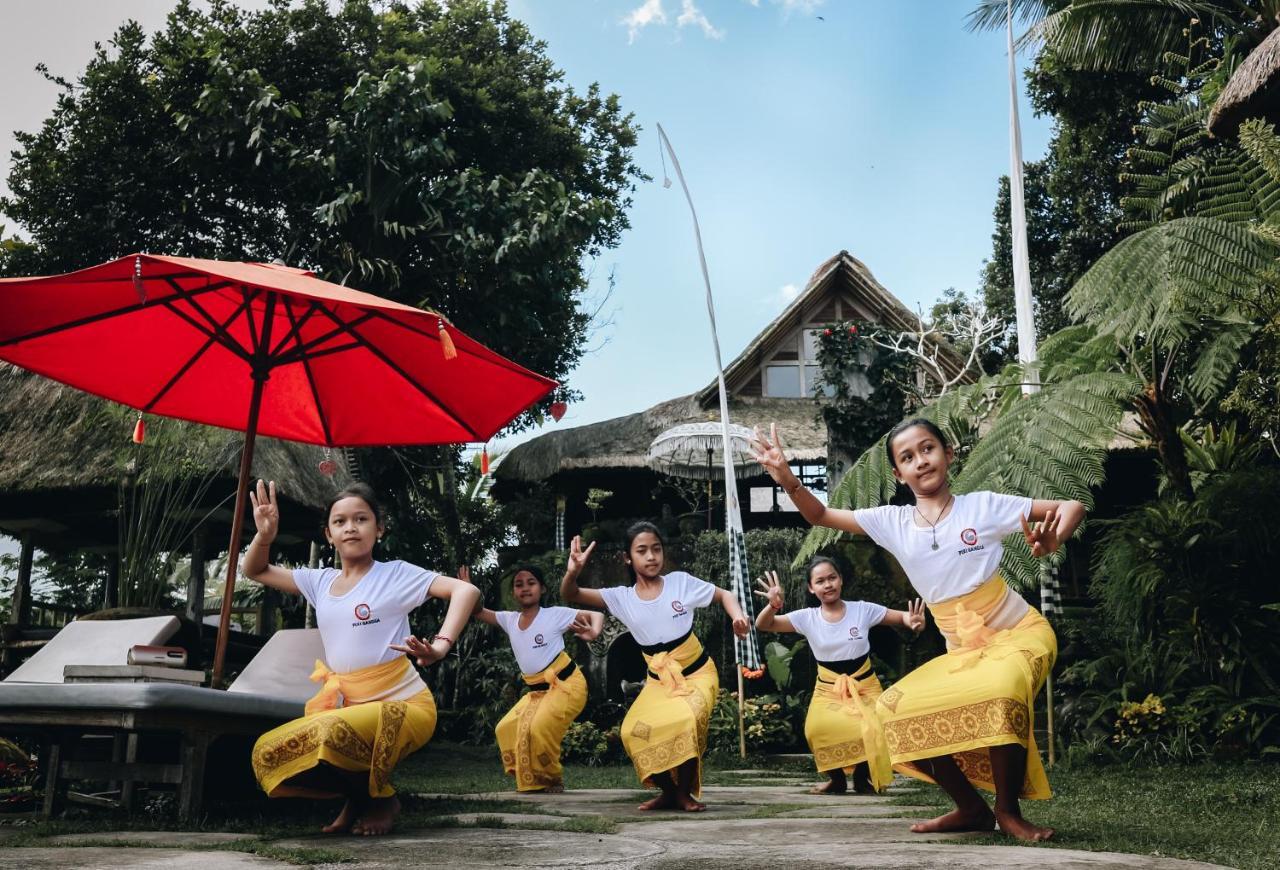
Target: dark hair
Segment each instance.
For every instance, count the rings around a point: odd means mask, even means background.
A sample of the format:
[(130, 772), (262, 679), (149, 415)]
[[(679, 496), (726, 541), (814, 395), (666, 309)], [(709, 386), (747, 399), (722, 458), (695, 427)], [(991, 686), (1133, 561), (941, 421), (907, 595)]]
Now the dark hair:
[(910, 428), (918, 426), (926, 429), (937, 439), (944, 450), (948, 448), (949, 443), (944, 433), (933, 421), (922, 417), (915, 417), (903, 421), (894, 426), (886, 436), (885, 445), (887, 455), (892, 468), (897, 468), (896, 459), (893, 448), (893, 442), (898, 435)]
[(526, 572), (532, 575), (543, 589), (545, 592), (546, 584), (542, 570), (531, 564), (523, 563), (515, 566), (511, 576), (511, 581), (514, 588), (515, 577), (522, 572)]
[(375, 521), (378, 525), (383, 525), (383, 517), (382, 510), (373, 489), (369, 484), (362, 482), (355, 482), (336, 493), (328, 502), (325, 512), (324, 527), (327, 527), (333, 506), (338, 502), (346, 498), (353, 497), (362, 499), (368, 506), (374, 515)]
[(637, 575), (629, 560), (630, 551), (635, 539), (640, 535), (647, 532), (653, 534), (664, 548), (666, 543), (661, 531), (656, 525), (648, 521), (639, 521), (634, 523), (626, 529), (624, 552), (625, 564), (634, 584), (637, 580)]
[(844, 576), (844, 572), (834, 557), (820, 555), (816, 555), (810, 559), (805, 568), (806, 585), (811, 582), (813, 570), (823, 564), (830, 564), (840, 578), (843, 584)]

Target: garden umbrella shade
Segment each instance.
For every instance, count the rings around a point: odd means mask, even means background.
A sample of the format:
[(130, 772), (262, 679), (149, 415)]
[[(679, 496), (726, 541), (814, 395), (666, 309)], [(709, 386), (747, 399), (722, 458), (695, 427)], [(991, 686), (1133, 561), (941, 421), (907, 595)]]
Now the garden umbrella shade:
[(257, 434), (327, 446), (423, 445), (487, 440), (557, 385), (477, 343), (432, 313), (318, 279), (308, 271), (281, 266), (148, 255), (133, 255), (65, 275), (0, 280), (0, 359), (85, 391), (147, 412), (245, 432), (224, 599), (214, 666), (214, 683), (221, 680), (254, 441)]

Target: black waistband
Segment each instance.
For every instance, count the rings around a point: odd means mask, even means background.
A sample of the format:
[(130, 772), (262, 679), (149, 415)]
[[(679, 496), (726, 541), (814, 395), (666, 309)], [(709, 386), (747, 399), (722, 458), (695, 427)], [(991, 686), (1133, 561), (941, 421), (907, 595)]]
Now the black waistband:
[(692, 635), (692, 627), (684, 635), (674, 640), (651, 645), (641, 645), (640, 647), (643, 653), (650, 655), (655, 655), (662, 652), (668, 652), (677, 648), (687, 640)]
[[(572, 661), (556, 674), (557, 680), (564, 680), (571, 676), (577, 669), (576, 662)], [(530, 691), (547, 691), (550, 687), (549, 683), (544, 682), (527, 686)]]
[(860, 669), (867, 660), (869, 654), (865, 654), (857, 659), (829, 662), (818, 661), (817, 664), (837, 673), (852, 676)]
[[(709, 655), (704, 648), (700, 656), (688, 665), (682, 668), (682, 674), (687, 675), (695, 672), (709, 661)], [(657, 680), (660, 677), (652, 671), (648, 671), (649, 678)]]

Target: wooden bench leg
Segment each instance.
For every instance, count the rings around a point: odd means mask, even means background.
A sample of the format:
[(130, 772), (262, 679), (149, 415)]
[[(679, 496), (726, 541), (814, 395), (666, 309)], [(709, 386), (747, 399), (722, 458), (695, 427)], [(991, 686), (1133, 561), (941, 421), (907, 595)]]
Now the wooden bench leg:
[(202, 811), (203, 783), (207, 753), (212, 736), (205, 732), (193, 732), (184, 736), (182, 743), (181, 758), (183, 777), (179, 792), (179, 819), (183, 822), (193, 821)]
[(46, 745), (46, 770), (44, 799), (41, 814), (43, 818), (50, 819), (57, 808), (60, 781), (61, 753), (61, 737), (54, 737)]
[[(128, 814), (132, 815), (135, 809), (136, 783), (132, 779), (121, 782), (120, 799), (122, 809)], [(135, 732), (129, 732), (125, 737), (124, 760), (130, 767), (137, 762), (139, 734)]]

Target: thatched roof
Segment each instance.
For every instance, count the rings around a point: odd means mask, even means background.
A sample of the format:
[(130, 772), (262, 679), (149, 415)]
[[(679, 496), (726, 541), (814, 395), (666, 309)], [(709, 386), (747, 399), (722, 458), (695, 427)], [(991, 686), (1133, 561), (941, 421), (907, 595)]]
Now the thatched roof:
[[(16, 496), (61, 493), (72, 499), (76, 490), (116, 486), (120, 480), (122, 449), (130, 443), (131, 423), (118, 412), (119, 406), (10, 365), (0, 362), (0, 492), (7, 501)], [(323, 457), (322, 448), (260, 437), (256, 442), (253, 466), (254, 475), (277, 481), (293, 503), (321, 510), (336, 487), (346, 482), (346, 476), (329, 478), (319, 473), (318, 464)], [(210, 438), (185, 458), (196, 463), (196, 472), (220, 471), (228, 482), (236, 479), (242, 434), (209, 428)]]
[(1234, 72), (1215, 103), (1208, 119), (1208, 129), (1214, 136), (1222, 138), (1234, 135), (1242, 122), (1252, 117), (1259, 117), (1273, 122), (1280, 121), (1280, 28), (1271, 32), (1244, 60)]
[[(678, 424), (719, 420), (718, 406), (704, 409), (695, 396), (687, 396), (657, 404), (645, 411), (592, 424), (551, 432), (514, 447), (493, 470), (497, 481), (540, 481), (559, 473), (579, 470), (626, 469), (645, 469), (648, 446), (659, 434)], [(823, 461), (826, 457), (826, 429), (818, 414), (818, 407), (812, 399), (740, 397), (730, 401), (730, 418), (734, 424), (765, 427), (776, 421), (786, 443), (788, 457), (798, 460)]]
[[(879, 283), (869, 269), (846, 250), (842, 250), (818, 266), (803, 290), (726, 368), (724, 373), (727, 386), (732, 393), (766, 361), (765, 357), (788, 332), (802, 325), (807, 313), (823, 298), (838, 294), (853, 302), (865, 319), (882, 325), (892, 331), (918, 331), (921, 325), (919, 317)], [(939, 361), (950, 378), (964, 369), (964, 359), (947, 344), (939, 341)], [(713, 403), (718, 389), (718, 380), (713, 380), (696, 395), (703, 404)]]

